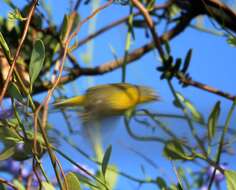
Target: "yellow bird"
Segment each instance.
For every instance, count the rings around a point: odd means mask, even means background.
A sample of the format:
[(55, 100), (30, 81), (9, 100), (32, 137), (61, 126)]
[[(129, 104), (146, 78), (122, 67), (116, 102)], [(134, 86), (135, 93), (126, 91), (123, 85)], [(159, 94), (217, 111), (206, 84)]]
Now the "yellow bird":
[(95, 86), (90, 88), (86, 91), (84, 95), (74, 97), (52, 104), (56, 107), (82, 106), (84, 109), (82, 116), (83, 121), (94, 120), (113, 116), (122, 115), (128, 111), (134, 109), (137, 105), (157, 100), (159, 100), (159, 98), (152, 88), (148, 88), (150, 87), (136, 85), (125, 83), (116, 83), (112, 84), (108, 84)]

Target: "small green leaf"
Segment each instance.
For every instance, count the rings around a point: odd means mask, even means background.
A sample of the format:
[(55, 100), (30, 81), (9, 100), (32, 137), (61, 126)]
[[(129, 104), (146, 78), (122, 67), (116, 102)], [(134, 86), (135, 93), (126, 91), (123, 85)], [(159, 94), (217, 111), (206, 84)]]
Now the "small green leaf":
[(182, 59), (181, 58), (177, 58), (175, 61), (175, 64), (173, 68), (175, 72), (178, 72), (181, 64), (182, 63)]
[(185, 106), (190, 112), (192, 115), (194, 120), (200, 123), (203, 123), (204, 121), (204, 120), (201, 114), (197, 110), (193, 104), (181, 94), (179, 93), (177, 93), (177, 96), (178, 98)]
[[(10, 128), (5, 126), (4, 127), (0, 127), (0, 138), (3, 143), (4, 141), (4, 144), (11, 143), (12, 146), (12, 142), (15, 146), (15, 141), (11, 140), (13, 139), (17, 139), (21, 140), (21, 137), (20, 136), (13, 127)], [(9, 141), (10, 138), (10, 143)]]
[(45, 181), (43, 181), (42, 184), (42, 190), (55, 190), (54, 186), (51, 184)]
[(159, 176), (156, 180), (156, 182), (158, 186), (161, 190), (167, 189), (167, 187), (166, 183), (164, 179), (160, 177)]
[(9, 12), (8, 17), (8, 19), (14, 21), (14, 20), (18, 20), (22, 21), (27, 20), (27, 18), (23, 18), (20, 11), (18, 10), (20, 9), (15, 9), (11, 12)]
[[(75, 174), (71, 172), (67, 173), (67, 174), (65, 178), (68, 186), (67, 187), (68, 187), (67, 190), (81, 190), (80, 183), (79, 179), (77, 178), (76, 174)], [(64, 187), (66, 189), (66, 185), (65, 181), (63, 185)]]
[(128, 121), (131, 119), (134, 113), (134, 109), (132, 108), (128, 109), (124, 114), (125, 114), (125, 117), (127, 120)]
[(106, 180), (110, 189), (114, 189), (115, 185), (117, 184), (118, 174), (118, 170), (116, 166), (114, 165), (109, 165), (108, 167), (108, 171), (106, 172), (107, 174)]
[(17, 188), (17, 190), (25, 190), (25, 188), (23, 184), (18, 180), (14, 179), (13, 182), (13, 183)]
[(63, 41), (64, 40), (66, 36), (66, 32), (68, 27), (69, 17), (68, 15), (64, 15), (63, 21), (61, 26), (60, 33), (60, 39)]
[[(76, 14), (75, 17), (74, 16), (73, 20), (74, 21), (71, 29), (72, 32), (75, 31), (75, 30), (77, 27), (80, 21), (80, 15), (76, 12), (74, 13)], [(69, 19), (70, 19), (72, 15), (70, 15)]]
[(186, 72), (189, 66), (192, 56), (192, 49), (189, 49), (185, 58), (182, 70), (183, 73), (187, 73)]
[(1, 153), (0, 154), (0, 161), (5, 160), (11, 157), (15, 152), (15, 146), (10, 146), (12, 147), (8, 147)]
[(165, 156), (169, 159), (174, 160), (193, 160), (194, 158), (194, 157), (186, 155), (182, 146), (179, 141), (174, 140), (172, 140), (170, 141), (165, 144), (164, 151), (163, 150), (164, 156)]
[(228, 44), (229, 44), (233, 47), (236, 47), (236, 37), (232, 36), (229, 36), (227, 40)]
[(224, 175), (225, 173), (227, 188), (229, 190), (235, 190), (236, 188), (236, 171), (230, 170), (225, 170)]
[(176, 16), (178, 13), (179, 15), (179, 13), (181, 10), (177, 5), (173, 4), (169, 7), (169, 11), (168, 9), (170, 17), (172, 18)]
[(34, 45), (30, 61), (29, 70), (30, 79), (31, 85), (31, 90), (33, 85), (33, 84), (38, 76), (42, 68), (45, 56), (45, 48), (42, 40), (36, 40), (34, 44)]
[(219, 117), (220, 111), (220, 102), (218, 101), (215, 105), (208, 119), (208, 137), (209, 141), (214, 137), (215, 133), (216, 125)]
[(21, 102), (22, 102), (23, 98), (23, 96), (22, 96), (20, 91), (16, 84), (12, 82), (11, 81), (8, 88), (8, 92), (9, 96)]
[(146, 7), (148, 8), (146, 8), (148, 11), (152, 11), (154, 9), (155, 1), (156, 0), (149, 0), (147, 1), (148, 3)]
[(165, 41), (164, 46), (167, 53), (168, 58), (171, 52), (171, 50), (170, 45), (168, 41)]
[(4, 38), (1, 32), (0, 33), (0, 44), (4, 52), (8, 59), (12, 59), (10, 50), (7, 43)]
[(106, 151), (103, 158), (102, 163), (102, 172), (105, 177), (106, 170), (109, 162), (109, 161), (112, 150), (112, 146), (110, 144)]

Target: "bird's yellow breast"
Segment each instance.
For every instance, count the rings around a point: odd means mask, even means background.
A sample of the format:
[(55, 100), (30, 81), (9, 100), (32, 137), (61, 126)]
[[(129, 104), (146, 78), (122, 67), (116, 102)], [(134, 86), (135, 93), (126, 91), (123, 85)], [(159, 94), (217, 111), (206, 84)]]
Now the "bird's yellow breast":
[(113, 93), (112, 96), (109, 97), (109, 102), (114, 110), (127, 110), (137, 105), (138, 101), (140, 97), (138, 90), (136, 87), (130, 87), (123, 90), (118, 90)]

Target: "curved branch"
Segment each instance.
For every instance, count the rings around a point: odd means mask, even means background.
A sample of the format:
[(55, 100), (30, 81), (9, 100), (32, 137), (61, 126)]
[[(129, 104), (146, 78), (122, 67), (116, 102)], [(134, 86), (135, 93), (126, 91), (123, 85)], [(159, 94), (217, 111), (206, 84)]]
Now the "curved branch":
[(226, 5), (219, 0), (174, 0), (173, 2), (180, 8), (185, 11), (189, 12), (193, 12), (197, 15), (204, 14), (214, 19), (221, 27), (225, 29), (229, 29), (235, 32), (236, 32), (236, 21), (235, 23), (236, 17), (236, 13)]
[[(65, 76), (61, 77), (60, 84), (60, 85), (65, 84), (74, 80), (81, 76), (96, 75), (101, 75), (119, 68), (123, 65), (124, 61), (124, 57), (118, 59), (114, 61), (114, 60), (108, 62), (93, 68), (74, 68), (67, 70), (70, 72)], [(188, 26), (192, 19), (192, 15), (185, 15), (185, 16), (181, 18), (179, 23), (174, 27), (170, 30), (162, 35), (160, 38), (160, 42), (163, 43), (172, 39), (185, 30)], [(147, 53), (154, 49), (154, 44), (155, 43), (151, 42), (146, 44), (141, 47), (134, 50), (127, 55), (126, 60), (128, 64), (129, 64), (139, 59)], [(51, 88), (52, 84), (48, 83), (49, 84), (43, 84), (35, 88), (34, 94), (35, 93), (39, 93), (45, 91), (50, 88)]]

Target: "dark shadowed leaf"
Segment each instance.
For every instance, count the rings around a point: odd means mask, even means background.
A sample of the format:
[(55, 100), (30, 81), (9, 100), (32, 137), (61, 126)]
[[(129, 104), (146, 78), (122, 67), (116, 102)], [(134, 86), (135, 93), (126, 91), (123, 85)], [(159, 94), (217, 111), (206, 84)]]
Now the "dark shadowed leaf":
[(191, 60), (192, 54), (192, 49), (188, 49), (190, 50), (188, 51), (186, 56), (184, 62), (182, 70), (183, 73), (187, 73), (186, 72), (189, 66)]
[(1, 32), (0, 33), (0, 44), (3, 50), (9, 59), (10, 57), (11, 59), (11, 55), (8, 45), (5, 40)]
[(31, 89), (33, 85), (40, 72), (42, 68), (45, 56), (45, 48), (43, 43), (42, 40), (36, 40), (34, 44), (33, 50), (31, 56), (29, 68), (29, 73), (30, 77), (31, 87)]
[(19, 89), (16, 84), (11, 82), (9, 85), (8, 90), (8, 92), (9, 96), (21, 102), (23, 99), (22, 95), (21, 94)]
[(228, 44), (232, 46), (232, 47), (236, 47), (236, 37), (232, 36), (229, 36), (227, 40)]
[(159, 188), (162, 189), (167, 189), (167, 187), (166, 183), (164, 179), (160, 177), (159, 176), (156, 180), (156, 182)]
[(102, 172), (105, 177), (106, 170), (109, 162), (109, 161), (112, 150), (112, 146), (110, 145), (107, 149), (104, 155), (102, 162)]

